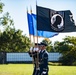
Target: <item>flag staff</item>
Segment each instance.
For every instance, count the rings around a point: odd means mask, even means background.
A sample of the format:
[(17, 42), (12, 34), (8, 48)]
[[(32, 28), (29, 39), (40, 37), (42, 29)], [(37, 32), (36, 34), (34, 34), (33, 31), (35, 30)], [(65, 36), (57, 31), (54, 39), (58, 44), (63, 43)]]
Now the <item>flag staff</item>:
[[(30, 31), (29, 31), (29, 39), (30, 39), (31, 43), (32, 44), (32, 37), (31, 37)], [(34, 66), (34, 58), (33, 58), (33, 54), (30, 55), (32, 56), (32, 62)], [(28, 17), (28, 8), (27, 8), (27, 18), (28, 18), (28, 20), (29, 20), (29, 17)], [(32, 47), (32, 51), (33, 51), (33, 47)], [(29, 21), (28, 21), (28, 24), (29, 24)], [(29, 28), (28, 28), (30, 30)], [(29, 26), (28, 27), (29, 27)], [(30, 45), (31, 46), (31, 45)]]
[[(39, 70), (39, 62), (38, 64), (39, 60), (39, 49), (37, 52), (37, 56), (36, 65), (36, 69), (37, 67), (36, 74)], [(36, 18), (36, 31), (37, 43), (37, 47), (38, 45), (38, 36), (37, 25), (37, 16)], [(36, 1), (36, 7), (37, 5), (37, 0)], [(36, 8), (36, 10), (37, 10), (37, 9)]]
[[(33, 35), (32, 36), (33, 36), (33, 45), (35, 46), (35, 36), (34, 36), (34, 30), (33, 30)], [(32, 63), (33, 63), (33, 67), (35, 62), (35, 60), (32, 53)], [(32, 17), (32, 7), (30, 6), (30, 13)], [(33, 47), (32, 52), (33, 52), (34, 47)], [(33, 22), (32, 22), (33, 23)], [(33, 25), (33, 24), (32, 25)]]

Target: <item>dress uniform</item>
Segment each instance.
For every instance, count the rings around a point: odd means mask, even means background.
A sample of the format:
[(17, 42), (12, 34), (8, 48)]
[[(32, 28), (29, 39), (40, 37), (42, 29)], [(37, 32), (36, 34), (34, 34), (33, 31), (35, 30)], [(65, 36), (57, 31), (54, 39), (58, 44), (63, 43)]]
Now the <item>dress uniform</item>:
[(37, 55), (38, 54), (40, 53), (38, 53), (39, 49), (38, 47), (40, 44), (35, 43), (35, 46), (30, 48), (29, 54), (31, 58), (32, 56), (33, 58), (34, 63), (34, 67), (33, 74), (31, 75), (38, 75), (39, 68), (37, 68), (37, 62), (38, 64), (37, 58), (38, 60)]
[(42, 49), (39, 54), (39, 69), (40, 67), (39, 75), (48, 75), (48, 53), (45, 48), (47, 45), (43, 43), (41, 43), (42, 47), (45, 47), (43, 48)]

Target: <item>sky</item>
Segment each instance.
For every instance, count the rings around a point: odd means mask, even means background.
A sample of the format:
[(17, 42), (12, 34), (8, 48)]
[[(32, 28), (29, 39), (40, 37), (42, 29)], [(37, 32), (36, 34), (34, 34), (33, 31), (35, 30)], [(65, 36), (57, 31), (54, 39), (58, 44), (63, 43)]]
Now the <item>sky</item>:
[[(1, 3), (2, 1), (5, 5), (3, 9), (5, 11), (2, 13), (9, 12), (10, 14), (10, 15), (14, 21), (15, 28), (18, 29), (22, 30), (23, 32), (23, 34), (25, 34), (29, 37), (28, 25), (27, 16), (27, 8), (29, 13), (30, 13), (30, 9), (32, 8), (32, 12), (36, 14), (36, 2), (37, 4), (37, 5), (43, 7), (53, 9), (58, 11), (65, 10), (70, 10), (72, 12), (74, 20), (75, 20), (75, 24), (76, 22), (76, 8), (75, 10), (76, 4), (76, 0), (1, 0)], [(75, 36), (76, 38), (76, 32), (73, 32), (69, 33), (58, 33), (60, 34), (49, 39), (54, 42), (55, 41), (62, 41), (62, 39), (66, 36)], [(40, 41), (44, 38), (39, 38), (39, 42), (42, 42)]]

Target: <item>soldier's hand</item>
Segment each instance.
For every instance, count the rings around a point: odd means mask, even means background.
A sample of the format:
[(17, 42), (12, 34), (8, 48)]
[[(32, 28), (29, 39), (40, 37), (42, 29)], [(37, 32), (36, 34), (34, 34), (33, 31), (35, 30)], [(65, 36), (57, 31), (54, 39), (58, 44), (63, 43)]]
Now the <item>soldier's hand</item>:
[(46, 74), (46, 71), (43, 71), (42, 74)]
[(40, 68), (36, 68), (36, 70), (40, 70)]
[(37, 63), (40, 64), (40, 62)]

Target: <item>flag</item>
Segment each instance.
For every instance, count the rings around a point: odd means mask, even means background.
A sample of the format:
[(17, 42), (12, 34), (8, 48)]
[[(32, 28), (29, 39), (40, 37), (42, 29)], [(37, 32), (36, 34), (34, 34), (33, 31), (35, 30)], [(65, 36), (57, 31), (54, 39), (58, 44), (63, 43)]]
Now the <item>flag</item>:
[(38, 6), (37, 7), (37, 30), (45, 31), (54, 32), (60, 32), (58, 33), (63, 32), (75, 32), (76, 31), (76, 27), (73, 19), (73, 16), (70, 10), (62, 11), (58, 11), (47, 8), (42, 7)]
[(31, 13), (30, 15), (27, 11), (27, 15), (28, 25), (29, 33), (30, 35), (34, 35), (34, 31), (32, 18)]
[(34, 35), (37, 36), (41, 37), (50, 38), (54, 36), (58, 35), (58, 33), (54, 32), (43, 31), (39, 31), (39, 29), (37, 32), (37, 15), (32, 13), (31, 15), (32, 15), (33, 27), (34, 31)]
[(32, 21), (34, 33), (34, 36), (37, 36), (37, 26), (36, 15), (32, 13), (31, 12)]

